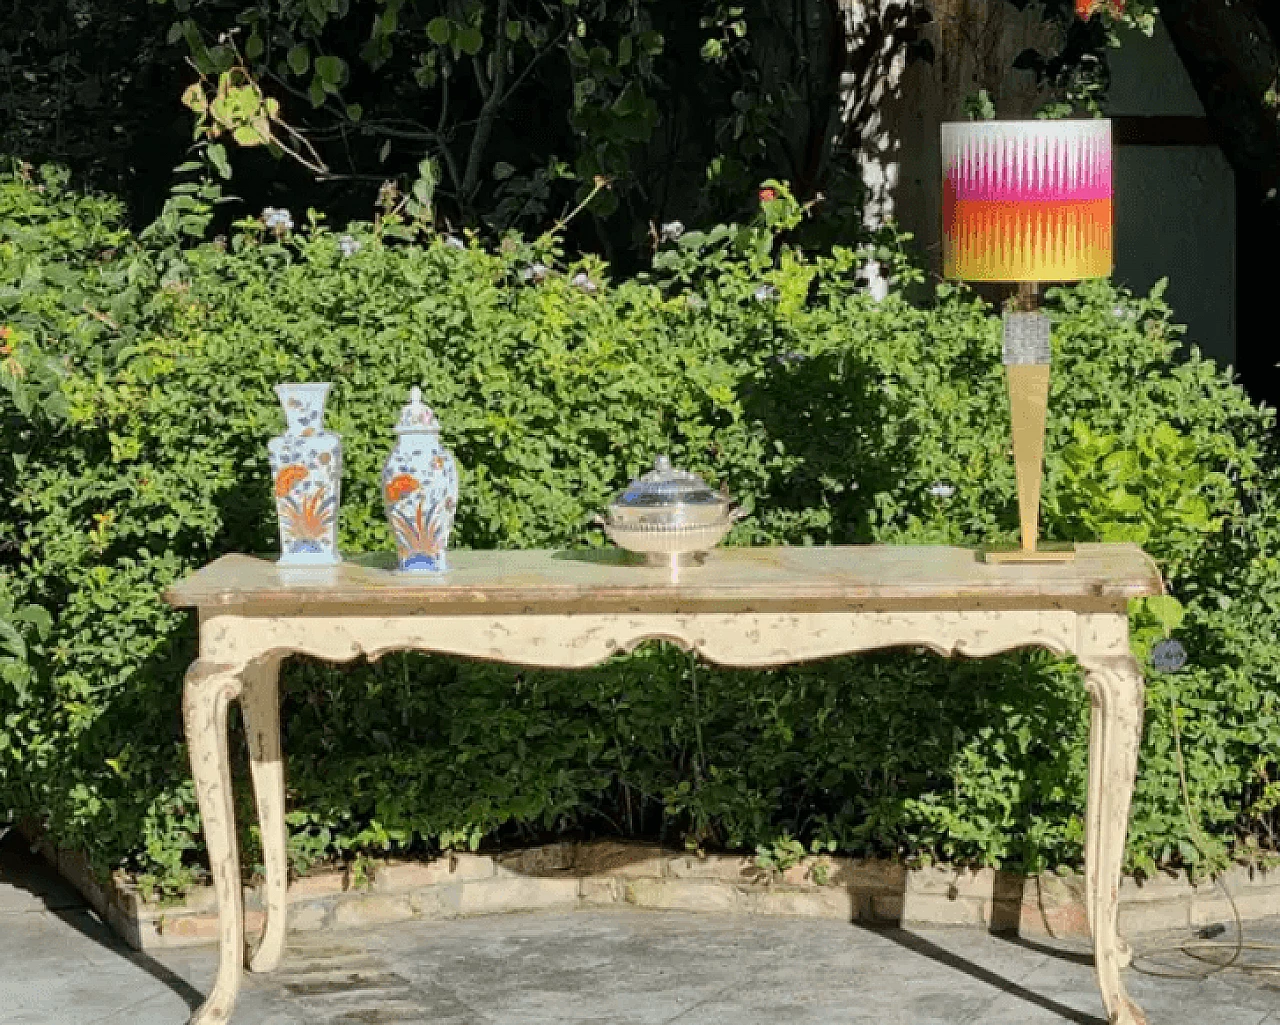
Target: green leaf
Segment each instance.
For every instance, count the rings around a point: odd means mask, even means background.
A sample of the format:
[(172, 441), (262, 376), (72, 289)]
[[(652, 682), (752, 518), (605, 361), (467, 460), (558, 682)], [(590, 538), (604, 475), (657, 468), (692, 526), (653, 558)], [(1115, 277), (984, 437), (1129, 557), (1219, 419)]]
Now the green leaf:
[(636, 38), (641, 51), (648, 56), (655, 56), (661, 53), (665, 45), (663, 36), (655, 30), (646, 30), (639, 33)]
[(483, 47), (483, 35), (479, 29), (471, 26), (467, 26), (457, 33), (457, 44), (460, 50), (470, 56), (477, 55)]
[(208, 108), (208, 100), (201, 84), (197, 82), (188, 86), (181, 96), (181, 102), (198, 115), (203, 114)]
[(506, 25), (506, 37), (511, 42), (519, 42), (522, 37), (523, 31), (521, 22), (514, 20), (509, 20)]
[(1180, 628), (1186, 616), (1186, 611), (1182, 603), (1172, 596), (1164, 595), (1159, 595), (1146, 598), (1142, 601), (1143, 606), (1166, 632), (1173, 632)]
[(435, 193), (439, 182), (439, 169), (433, 158), (426, 158), (418, 164), (418, 176), (411, 189), (411, 195), (419, 208), (414, 212), (416, 216), (427, 218), (431, 216)]
[(326, 86), (336, 87), (344, 82), (347, 74), (347, 67), (345, 61), (338, 57), (329, 55), (316, 57), (314, 64), (316, 73)]
[(221, 143), (210, 144), (206, 152), (218, 173), (224, 180), (231, 179), (232, 171), (225, 148)]
[(0, 651), (7, 651), (12, 657), (21, 661), (27, 659), (27, 650), (25, 642), (22, 636), (8, 620), (0, 617)]
[(251, 60), (258, 60), (263, 54), (265, 50), (265, 45), (262, 36), (255, 30), (249, 37), (246, 42), (244, 52), (247, 59)]
[(289, 68), (298, 76), (304, 75), (310, 67), (310, 52), (306, 43), (299, 43), (290, 48), (286, 57)]
[(980, 89), (975, 93), (967, 96), (964, 101), (964, 110), (967, 117), (971, 120), (992, 120), (997, 116), (994, 104), (987, 90)]
[(426, 27), (427, 36), (432, 42), (438, 45), (444, 45), (448, 43), (451, 35), (451, 23), (448, 18), (441, 16), (430, 20)]

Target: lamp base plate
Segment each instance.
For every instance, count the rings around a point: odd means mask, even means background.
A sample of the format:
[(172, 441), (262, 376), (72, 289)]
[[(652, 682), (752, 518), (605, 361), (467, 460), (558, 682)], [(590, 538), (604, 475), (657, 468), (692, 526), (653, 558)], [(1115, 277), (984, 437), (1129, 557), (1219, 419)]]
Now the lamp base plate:
[(1041, 542), (1032, 550), (1027, 550), (1019, 546), (994, 546), (982, 548), (979, 553), (982, 561), (993, 564), (1034, 563), (1061, 563), (1073, 561), (1077, 556), (1074, 543), (1065, 543)]

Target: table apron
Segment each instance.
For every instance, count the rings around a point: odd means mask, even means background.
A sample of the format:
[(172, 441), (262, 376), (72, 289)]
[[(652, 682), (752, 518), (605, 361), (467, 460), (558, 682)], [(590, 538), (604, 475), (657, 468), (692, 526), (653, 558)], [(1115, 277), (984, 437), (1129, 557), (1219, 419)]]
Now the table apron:
[(1128, 618), (1123, 605), (1103, 612), (1071, 609), (988, 609), (849, 611), (510, 613), (385, 615), (363, 611), (329, 615), (247, 615), (219, 609), (202, 610), (200, 658), (206, 662), (239, 667), (266, 658), (302, 654), (334, 662), (378, 658), (389, 651), (414, 650), (539, 667), (578, 668), (596, 665), (651, 639), (672, 642), (712, 664), (733, 667), (771, 667), (893, 647), (927, 648), (945, 656), (983, 657), (1028, 646), (1076, 656), (1083, 663), (1128, 655)]

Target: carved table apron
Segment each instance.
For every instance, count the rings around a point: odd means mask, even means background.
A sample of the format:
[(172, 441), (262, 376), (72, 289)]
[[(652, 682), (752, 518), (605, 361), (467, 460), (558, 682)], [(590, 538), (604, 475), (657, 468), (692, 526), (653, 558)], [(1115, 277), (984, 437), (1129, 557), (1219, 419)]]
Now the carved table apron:
[(297, 653), (338, 663), (407, 648), (540, 667), (588, 667), (653, 637), (671, 641), (723, 667), (770, 667), (895, 646), (925, 647), (945, 655), (986, 656), (1021, 647), (1039, 647), (1078, 659), (1092, 703), (1086, 823), (1086, 899), (1101, 993), (1111, 1025), (1140, 1025), (1146, 1019), (1127, 994), (1120, 974), (1129, 955), (1117, 935), (1118, 892), (1143, 719), (1143, 680), (1129, 646), (1127, 600), (1160, 593), (1161, 579), (1152, 561), (1132, 545), (1082, 545), (1074, 562), (1038, 565), (985, 564), (966, 548), (894, 546), (720, 549), (702, 567), (673, 570), (626, 565), (615, 550), (450, 552), (451, 571), (439, 580), (389, 572), (389, 560), (372, 555), (334, 567), (287, 568), (248, 556), (226, 555), (173, 587), (165, 596), (173, 605), (199, 609), (199, 657), (188, 672), (184, 690), (185, 728), (220, 917), (218, 971), (210, 994), (191, 1020), (194, 1025), (222, 1025), (230, 1019), (239, 988), (244, 945), (242, 894), (229, 769), (227, 715), (230, 702), (239, 699), (249, 739), (251, 776), (261, 829), (265, 872), (266, 929), (246, 963), (253, 972), (271, 971), (281, 961), (286, 933), (286, 836), (277, 675), (282, 659)]

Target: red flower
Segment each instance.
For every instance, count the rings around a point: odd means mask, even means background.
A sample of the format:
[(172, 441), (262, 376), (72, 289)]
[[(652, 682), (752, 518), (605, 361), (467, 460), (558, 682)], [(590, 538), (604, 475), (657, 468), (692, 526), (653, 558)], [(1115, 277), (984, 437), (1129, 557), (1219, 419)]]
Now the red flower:
[(309, 477), (306, 467), (300, 464), (291, 464), (281, 468), (275, 479), (275, 495), (281, 499), (288, 495), (295, 485)]
[(1124, 13), (1125, 0), (1075, 0), (1075, 7), (1077, 15), (1081, 18), (1087, 20), (1097, 11), (1101, 9), (1108, 9), (1113, 17), (1118, 17)]
[(418, 489), (420, 483), (410, 474), (402, 473), (391, 479), (385, 486), (384, 493), (387, 501), (391, 503), (397, 502), (407, 495), (412, 493)]
[(773, 188), (766, 187), (759, 190), (758, 196), (761, 203), (766, 203), (774, 201), (778, 198), (777, 191)]

